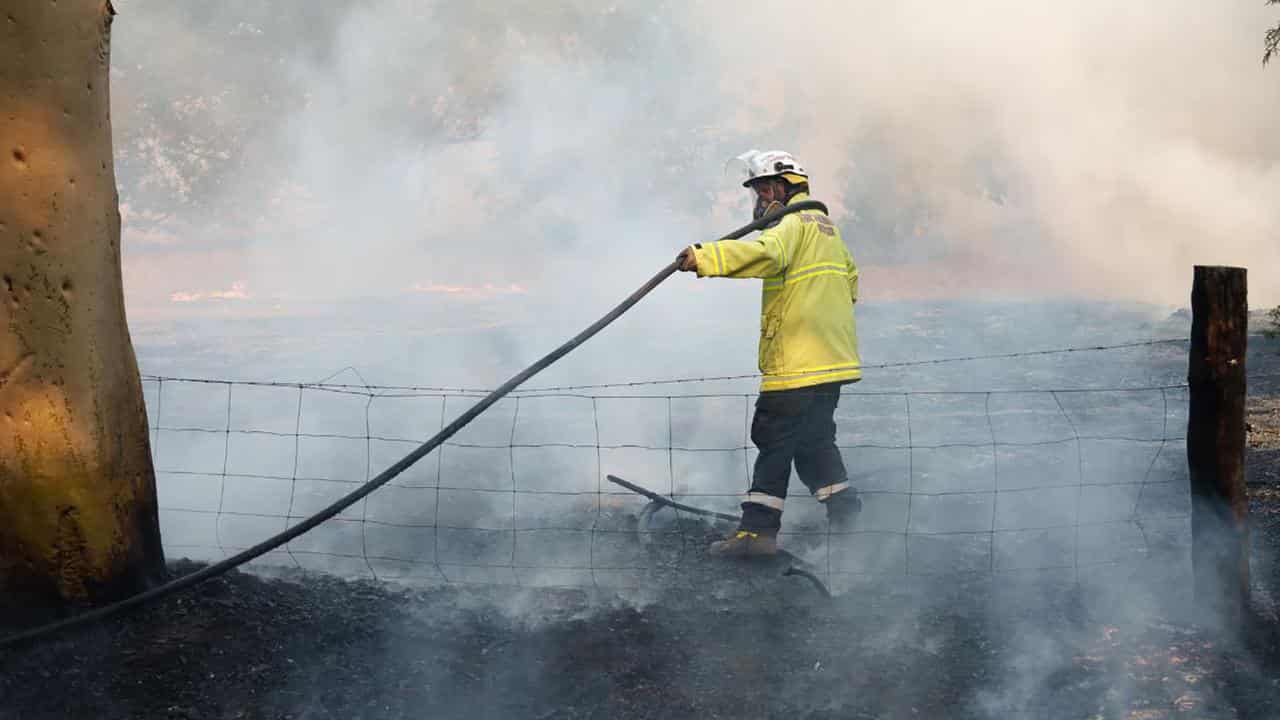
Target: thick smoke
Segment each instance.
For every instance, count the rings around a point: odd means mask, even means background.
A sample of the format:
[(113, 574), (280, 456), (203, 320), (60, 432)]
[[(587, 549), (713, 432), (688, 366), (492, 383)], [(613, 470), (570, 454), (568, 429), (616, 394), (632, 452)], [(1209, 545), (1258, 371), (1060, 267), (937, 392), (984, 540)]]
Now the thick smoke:
[[(243, 370), (254, 377), (320, 377), (334, 370), (330, 349), (375, 381), (490, 386), (598, 315), (688, 243), (713, 238), (748, 220), (748, 206), (725, 161), (749, 146), (793, 148), (812, 170), (815, 195), (831, 204), (863, 273), (863, 310), (874, 314), (884, 301), (918, 298), (980, 300), (1062, 297), (1184, 305), (1194, 262), (1250, 265), (1255, 308), (1279, 299), (1266, 268), (1278, 258), (1272, 230), (1280, 223), (1280, 142), (1270, 128), (1280, 106), (1280, 83), (1258, 63), (1266, 9), (1236, 5), (1209, 12), (1188, 0), (1146, 14), (1099, 2), (1041, 10), (995, 0), (957, 9), (927, 4), (819, 3), (794, 12), (781, 5), (548, 3), (481, 9), (465, 3), (363, 2), (284, 13), (242, 2), (206, 7), (124, 0), (116, 30), (113, 79), (130, 315), (145, 336), (153, 320), (227, 318), (249, 352), (284, 318), (309, 320), (308, 343)], [(752, 372), (756, 289), (749, 283), (700, 283), (678, 276), (609, 332), (608, 348), (589, 346), (549, 372), (549, 383)], [(1060, 343), (1056, 313), (980, 340), (1019, 349)], [(868, 362), (910, 359), (916, 352), (897, 341), (865, 342)], [(643, 357), (616, 348), (652, 347)]]
[[(820, 160), (836, 151), (846, 162), (820, 168), (818, 187), (850, 187), (850, 204), (875, 219), (895, 207), (902, 260), (933, 260), (962, 293), (991, 288), (1061, 292), (1162, 302), (1182, 302), (1190, 264), (1231, 263), (1263, 270), (1277, 263), (1275, 228), (1280, 217), (1280, 141), (1273, 129), (1280, 85), (1258, 62), (1258, 30), (1269, 21), (1266, 9), (1236, 2), (1209, 11), (1194, 1), (1165, 4), (1156, 13), (1098, 1), (1051, 7), (995, 0), (942, 8), (935, 3), (816, 3), (798, 17), (780, 9), (705, 15), (725, 62), (751, 70), (749, 87), (763, 117), (776, 118), (778, 128), (800, 128), (795, 147)], [(1254, 299), (1274, 303), (1278, 292), (1273, 279), (1255, 274)], [(788, 49), (776, 63), (753, 61), (765, 39)]]
[[(166, 274), (173, 290), (151, 278), (130, 284), (139, 309), (176, 291), (222, 290), (241, 280), (257, 299), (322, 299), (396, 295), (414, 288), (512, 288), (553, 298), (568, 281), (591, 308), (600, 306), (678, 247), (739, 224), (742, 207), (722, 163), (748, 145), (793, 148), (812, 168), (816, 193), (839, 208), (850, 243), (864, 265), (897, 267), (867, 276), (868, 298), (920, 294), (1080, 294), (1181, 304), (1192, 263), (1229, 263), (1264, 268), (1278, 260), (1273, 228), (1280, 224), (1280, 145), (1271, 122), (1280, 107), (1280, 85), (1259, 63), (1260, 32), (1269, 20), (1267, 9), (1238, 3), (1209, 12), (1189, 0), (1142, 12), (1102, 2), (1039, 9), (997, 0), (952, 9), (929, 3), (816, 3), (798, 12), (776, 3), (745, 9), (724, 4), (560, 3), (481, 10), (462, 3), (369, 2), (308, 12), (300, 19), (234, 2), (198, 11), (125, 0), (117, 33), (117, 128), (130, 138), (122, 178), (126, 202), (142, 211), (161, 198), (179, 201), (159, 224), (130, 223), (128, 263), (135, 273), (207, 259), (213, 267)], [(190, 223), (158, 253), (142, 230), (191, 220), (190, 204), (237, 231)], [(1257, 272), (1252, 293), (1258, 304), (1275, 301), (1278, 290)]]

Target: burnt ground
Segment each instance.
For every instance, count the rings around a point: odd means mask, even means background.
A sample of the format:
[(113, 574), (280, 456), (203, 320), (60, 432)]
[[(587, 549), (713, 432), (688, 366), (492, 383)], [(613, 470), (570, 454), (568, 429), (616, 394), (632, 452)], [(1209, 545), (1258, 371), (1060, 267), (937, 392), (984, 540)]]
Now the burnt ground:
[[(418, 590), (317, 576), (272, 579), (237, 571), (124, 617), (38, 645), (0, 654), (0, 718), (469, 718), (1127, 718), (1280, 718), (1280, 641), (1274, 605), (1280, 582), (1280, 377), (1251, 385), (1250, 477), (1255, 611), (1239, 634), (1204, 628), (1167, 598), (1187, 592), (1185, 586), (1117, 582), (1109, 598), (1078, 585), (1013, 589), (981, 579), (935, 581), (927, 587), (867, 588), (826, 602), (804, 582), (767, 570), (706, 566), (676, 580), (656, 578), (654, 587), (626, 599), (583, 591), (448, 587)], [(1280, 369), (1279, 354), (1250, 360), (1253, 372)], [(196, 566), (179, 562), (172, 570), (186, 573)]]
[[(453, 589), (396, 593), (377, 585), (316, 577), (300, 583), (234, 573), (136, 614), (2, 659), (4, 718), (629, 718), (806, 717), (811, 718), (1092, 717), (1275, 717), (1280, 653), (1274, 644), (1232, 642), (1184, 623), (1160, 619), (1105, 621), (1069, 593), (1033, 607), (1002, 606), (978, 587), (961, 587), (923, 604), (886, 595), (852, 605), (756, 598), (680, 600), (673, 598), (648, 606), (604, 605), (585, 610), (578, 593), (537, 593), (538, 613), (521, 613), (519, 601)], [(1280, 506), (1272, 496), (1269, 528), (1275, 532)]]

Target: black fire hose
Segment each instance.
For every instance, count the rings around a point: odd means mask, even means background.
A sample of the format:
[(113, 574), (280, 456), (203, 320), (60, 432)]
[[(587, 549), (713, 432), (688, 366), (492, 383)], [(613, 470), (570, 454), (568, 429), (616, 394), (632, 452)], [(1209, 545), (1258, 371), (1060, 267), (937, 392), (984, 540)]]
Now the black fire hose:
[[(242, 565), (298, 537), (338, 514), (393, 479), (446, 441), (491, 406), (533, 376), (557, 361), (620, 317), (677, 270), (677, 264), (672, 262), (612, 310), (580, 333), (521, 372), (490, 393), (430, 439), (375, 477), (302, 522), (228, 558), (123, 600), (58, 621), (0, 639), (0, 648), (7, 648), (112, 616), (190, 587)], [(827, 212), (826, 206), (819, 201), (803, 201), (769, 214), (727, 235), (724, 239), (737, 239), (766, 226), (788, 214), (803, 210), (818, 209)]]
[(708, 517), (713, 517), (731, 522), (738, 522), (742, 517), (723, 513), (702, 509), (683, 504), (613, 475), (606, 475), (607, 480), (624, 488), (648, 498), (655, 503), (692, 514)]

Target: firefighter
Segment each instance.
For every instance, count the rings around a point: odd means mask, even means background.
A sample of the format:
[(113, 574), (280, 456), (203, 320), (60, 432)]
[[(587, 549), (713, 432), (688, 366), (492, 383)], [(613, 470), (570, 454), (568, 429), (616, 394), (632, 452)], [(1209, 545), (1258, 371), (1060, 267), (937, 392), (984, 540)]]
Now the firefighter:
[[(828, 215), (816, 210), (787, 214), (753, 240), (724, 240), (690, 246), (678, 254), (679, 269), (702, 277), (763, 278), (758, 365), (763, 376), (752, 422), (751, 439), (759, 451), (753, 471), (752, 484), (743, 501), (741, 522), (733, 536), (710, 545), (710, 555), (721, 557), (769, 556), (777, 553), (777, 538), (792, 467), (813, 496), (826, 507), (830, 527), (837, 531), (848, 530), (862, 503), (851, 485), (835, 439), (834, 415), (842, 386), (861, 378), (853, 308), (858, 296), (858, 269)], [(744, 186), (752, 192), (756, 220), (787, 205), (809, 199), (808, 173), (789, 152), (752, 150), (739, 157), (748, 170)]]

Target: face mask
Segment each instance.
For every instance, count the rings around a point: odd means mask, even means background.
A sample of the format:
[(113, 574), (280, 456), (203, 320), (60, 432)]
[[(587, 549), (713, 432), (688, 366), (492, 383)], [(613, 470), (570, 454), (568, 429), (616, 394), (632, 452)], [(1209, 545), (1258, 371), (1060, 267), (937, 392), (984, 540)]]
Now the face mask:
[[(777, 190), (776, 186), (761, 186), (751, 189), (755, 197), (755, 202), (753, 210), (753, 219), (757, 220), (768, 214), (783, 208), (785, 204), (778, 197), (781, 193)], [(764, 189), (768, 187), (771, 191), (767, 193), (772, 199), (766, 200), (759, 190)]]
[(753, 220), (757, 220), (768, 214), (781, 209), (784, 207), (782, 203), (776, 200), (766, 201), (759, 197), (757, 197), (753, 212)]

